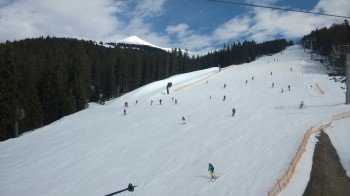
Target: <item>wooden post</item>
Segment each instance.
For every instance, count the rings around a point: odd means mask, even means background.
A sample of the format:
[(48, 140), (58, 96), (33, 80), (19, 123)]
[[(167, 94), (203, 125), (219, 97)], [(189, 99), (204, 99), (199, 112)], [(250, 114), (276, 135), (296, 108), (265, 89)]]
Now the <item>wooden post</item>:
[(281, 191), (281, 188), (280, 183), (278, 178), (277, 183), (278, 181), (279, 191)]
[(346, 57), (346, 104), (350, 104), (350, 54), (347, 54)]

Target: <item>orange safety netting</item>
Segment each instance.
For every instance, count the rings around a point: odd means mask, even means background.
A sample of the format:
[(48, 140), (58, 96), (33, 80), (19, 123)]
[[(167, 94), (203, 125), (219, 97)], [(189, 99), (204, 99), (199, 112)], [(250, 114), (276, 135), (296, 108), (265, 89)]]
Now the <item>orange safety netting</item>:
[(302, 155), (306, 150), (306, 146), (311, 134), (319, 131), (326, 128), (331, 125), (332, 122), (338, 120), (348, 118), (350, 117), (350, 112), (344, 112), (340, 114), (338, 114), (333, 116), (330, 123), (320, 125), (316, 126), (311, 126), (304, 135), (302, 142), (299, 147), (297, 151), (295, 156), (290, 163), (289, 166), (286, 171), (276, 182), (273, 186), (268, 192), (268, 196), (274, 196), (278, 194), (281, 190), (287, 186), (290, 180), (293, 176), (297, 165), (302, 156)]

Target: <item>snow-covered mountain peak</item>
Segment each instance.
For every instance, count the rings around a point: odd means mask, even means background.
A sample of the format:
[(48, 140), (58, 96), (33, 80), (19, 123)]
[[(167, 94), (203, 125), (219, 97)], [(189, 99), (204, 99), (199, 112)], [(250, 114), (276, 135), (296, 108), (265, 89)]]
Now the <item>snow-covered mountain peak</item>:
[(153, 47), (162, 49), (168, 51), (170, 50), (167, 48), (163, 48), (150, 43), (136, 36), (131, 36), (129, 37), (128, 37), (119, 41), (118, 43), (132, 44), (139, 45), (144, 45)]

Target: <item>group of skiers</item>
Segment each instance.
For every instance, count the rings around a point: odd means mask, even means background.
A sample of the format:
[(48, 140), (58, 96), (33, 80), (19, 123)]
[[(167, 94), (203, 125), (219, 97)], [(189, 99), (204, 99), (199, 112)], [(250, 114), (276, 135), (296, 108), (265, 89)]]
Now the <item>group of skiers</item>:
[[(124, 116), (127, 115), (125, 107), (126, 109), (128, 106), (128, 102), (124, 102)], [(176, 106), (178, 103), (177, 99), (174, 99), (174, 97), (172, 97), (172, 102), (173, 100)], [(159, 99), (159, 105), (162, 105), (162, 99)], [(136, 106), (138, 104), (138, 100), (136, 100), (135, 103)], [(151, 100), (150, 105), (153, 105), (153, 100)]]

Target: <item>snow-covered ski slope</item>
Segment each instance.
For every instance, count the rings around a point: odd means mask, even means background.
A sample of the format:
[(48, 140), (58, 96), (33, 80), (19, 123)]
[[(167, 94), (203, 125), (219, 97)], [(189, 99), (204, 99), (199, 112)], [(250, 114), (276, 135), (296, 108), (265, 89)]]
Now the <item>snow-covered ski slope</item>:
[[(149, 84), (103, 105), (91, 103), (88, 109), (63, 118), (49, 125), (15, 139), (11, 139), (0, 143), (0, 194), (5, 196), (42, 195), (104, 195), (127, 187), (129, 182), (136, 186), (135, 191), (123, 195), (156, 196), (205, 195), (210, 196), (223, 195), (267, 195), (267, 191), (285, 171), (294, 156), (306, 130), (311, 126), (329, 121), (334, 114), (350, 110), (350, 106), (344, 105), (344, 91), (340, 87), (345, 85), (330, 80), (318, 63), (309, 60), (309, 53), (304, 52), (300, 46), (293, 46), (275, 55), (262, 57), (252, 63), (227, 67), (220, 72), (215, 68), (174, 76), (168, 79)], [(208, 163), (212, 162), (219, 177), (215, 182), (209, 182)], [(165, 87), (168, 82), (174, 83), (167, 96)], [(126, 116), (123, 115), (125, 101), (129, 103)], [(298, 109), (302, 99), (305, 104), (305, 109)], [(324, 91), (324, 95), (315, 87), (316, 83)], [(231, 111), (234, 106), (236, 113), (233, 118)], [(186, 124), (182, 124), (182, 116), (186, 117)], [(179, 102), (175, 106), (172, 96)], [(287, 85), (291, 85), (291, 91), (287, 90)], [(227, 101), (222, 101), (225, 94)], [(158, 103), (162, 98), (162, 106)], [(150, 105), (151, 100), (155, 101)]]

